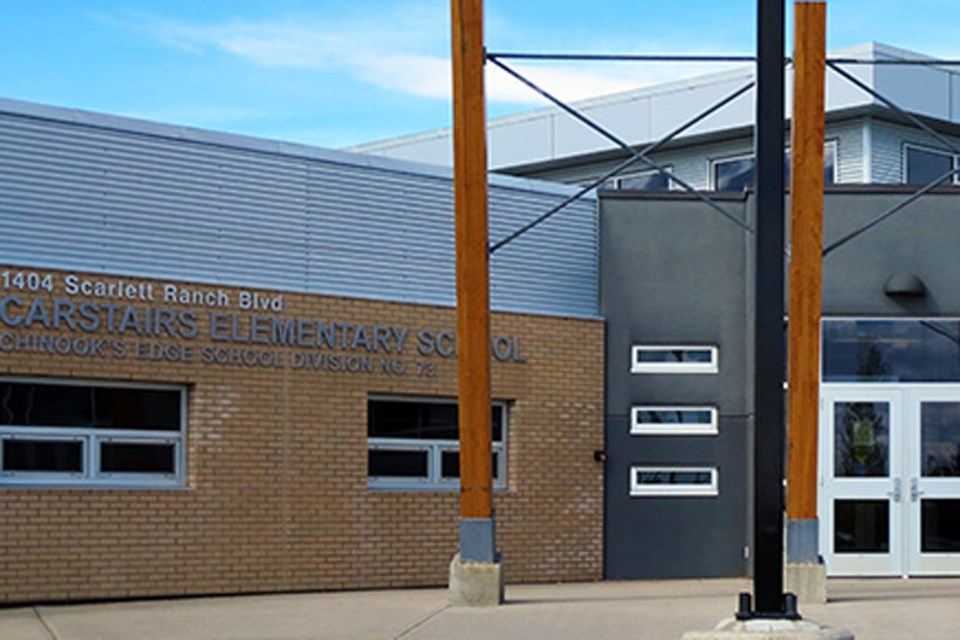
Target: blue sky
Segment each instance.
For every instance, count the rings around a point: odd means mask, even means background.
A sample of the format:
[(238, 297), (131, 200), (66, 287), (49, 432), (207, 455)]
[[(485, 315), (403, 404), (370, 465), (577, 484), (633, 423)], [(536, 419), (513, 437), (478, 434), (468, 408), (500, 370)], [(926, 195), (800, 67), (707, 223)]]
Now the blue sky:
[[(449, 44), (449, 1), (441, 0), (0, 0), (0, 96), (230, 132), (335, 147), (446, 126), (450, 123), (448, 54)], [(486, 0), (486, 41), (490, 51), (637, 53), (751, 53), (754, 45), (754, 0), (668, 2), (645, 0)], [(942, 57), (960, 58), (960, 18), (956, 18), (956, 0), (831, 0), (828, 4), (828, 44), (831, 49), (874, 40)], [(575, 99), (704, 72), (703, 66), (542, 64), (527, 68), (530, 75), (564, 99)], [(495, 70), (488, 73), (488, 110), (493, 116), (541, 105), (531, 92)]]

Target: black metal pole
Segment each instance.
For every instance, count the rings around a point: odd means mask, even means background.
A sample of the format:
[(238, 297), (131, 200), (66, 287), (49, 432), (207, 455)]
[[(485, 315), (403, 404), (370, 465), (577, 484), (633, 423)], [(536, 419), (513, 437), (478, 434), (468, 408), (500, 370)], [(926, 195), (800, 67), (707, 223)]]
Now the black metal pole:
[(784, 90), (785, 0), (758, 0), (758, 34), (756, 124), (756, 218), (755, 357), (755, 430), (754, 617), (786, 617), (783, 592), (784, 428), (784, 402), (783, 379), (785, 369), (784, 314)]

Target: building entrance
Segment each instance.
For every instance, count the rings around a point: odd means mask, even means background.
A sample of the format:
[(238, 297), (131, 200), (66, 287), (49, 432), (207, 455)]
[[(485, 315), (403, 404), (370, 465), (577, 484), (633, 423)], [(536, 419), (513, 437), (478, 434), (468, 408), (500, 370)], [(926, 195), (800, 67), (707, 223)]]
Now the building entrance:
[(825, 384), (822, 388), (820, 443), (820, 478), (819, 509), (821, 524), (820, 547), (831, 575), (919, 575), (960, 574), (960, 385)]

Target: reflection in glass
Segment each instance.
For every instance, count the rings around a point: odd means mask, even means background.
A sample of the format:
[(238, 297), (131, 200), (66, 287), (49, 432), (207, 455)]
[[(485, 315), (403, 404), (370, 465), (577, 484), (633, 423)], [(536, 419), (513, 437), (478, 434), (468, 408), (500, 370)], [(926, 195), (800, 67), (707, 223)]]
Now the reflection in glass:
[(712, 349), (661, 349), (652, 348), (648, 349), (638, 349), (636, 352), (636, 358), (637, 362), (671, 363), (680, 362), (709, 363), (712, 361), (713, 353)]
[(100, 450), (101, 462), (101, 471), (105, 473), (131, 473), (174, 474), (176, 470), (175, 456), (176, 452), (175, 444), (169, 443), (103, 443)]
[(713, 419), (713, 413), (708, 409), (703, 410), (689, 409), (677, 409), (647, 410), (641, 410), (637, 411), (637, 422), (640, 424), (701, 424), (708, 425), (712, 423)]
[(637, 484), (644, 485), (710, 485), (712, 482), (712, 475), (710, 471), (702, 470), (691, 471), (681, 470), (672, 470), (670, 471), (642, 471), (637, 474), (636, 479)]
[(8, 439), (3, 441), (2, 470), (8, 472), (60, 472), (83, 473), (83, 443), (80, 441), (26, 440)]
[(836, 500), (835, 504), (834, 533), (834, 552), (839, 553), (889, 553), (889, 503), (885, 500)]
[[(926, 185), (936, 180), (953, 169), (953, 156), (948, 153), (911, 147), (906, 148), (906, 183), (913, 185)], [(949, 185), (953, 180), (947, 179), (942, 184)]]
[(428, 478), (428, 452), (423, 450), (370, 450), (368, 454), (368, 475), (375, 477), (404, 477), (408, 478), (415, 477)]
[(836, 477), (885, 477), (888, 473), (889, 439), (889, 404), (885, 402), (836, 402), (835, 407), (835, 467), (834, 472)]
[(922, 475), (926, 477), (951, 477), (960, 476), (960, 402), (922, 402), (921, 407), (921, 455)]
[(923, 552), (960, 552), (960, 500), (939, 499), (941, 500), (922, 500), (922, 519), (921, 548)]
[(960, 382), (960, 322), (953, 320), (828, 320), (823, 323), (823, 382)]

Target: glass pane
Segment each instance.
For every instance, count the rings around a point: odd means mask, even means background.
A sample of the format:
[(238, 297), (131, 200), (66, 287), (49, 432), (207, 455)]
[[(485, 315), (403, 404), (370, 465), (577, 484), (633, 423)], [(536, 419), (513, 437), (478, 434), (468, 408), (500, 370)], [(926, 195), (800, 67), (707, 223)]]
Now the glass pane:
[[(458, 451), (443, 451), (441, 454), (441, 476), (448, 479), (453, 478), (459, 479), (460, 473), (460, 460)], [(492, 452), (492, 471), (493, 479), (499, 479), (499, 474), (498, 463), (499, 457), (497, 452)]]
[(94, 388), (94, 422), (96, 428), (176, 431), (180, 431), (180, 406), (181, 396), (179, 391), (114, 388)]
[[(925, 185), (935, 180), (953, 169), (953, 159), (951, 155), (911, 147), (907, 147), (906, 153), (907, 177), (907, 184), (916, 185)], [(949, 184), (953, 181), (948, 179), (942, 184)]]
[(428, 451), (406, 451), (372, 450), (368, 452), (369, 477), (415, 477), (428, 478)]
[(637, 362), (670, 363), (684, 362), (703, 363), (708, 363), (712, 361), (712, 349), (646, 349), (642, 348), (636, 350), (636, 354)]
[(636, 476), (638, 485), (710, 485), (712, 481), (712, 474), (707, 470), (672, 470), (668, 471), (639, 471)]
[(836, 477), (885, 477), (888, 473), (889, 439), (889, 404), (885, 402), (837, 402), (834, 407), (835, 417), (835, 467), (834, 472)]
[(83, 443), (79, 441), (47, 441), (15, 440), (8, 439), (3, 441), (3, 471), (40, 472), (62, 472), (81, 473), (83, 469)]
[(441, 454), (441, 474), (443, 478), (459, 478), (460, 472), (459, 455), (459, 451), (443, 451)]
[(960, 500), (939, 499), (941, 500), (922, 500), (922, 526), (921, 543), (923, 552), (960, 552)]
[[(449, 440), (454, 441), (458, 440), (458, 408), (455, 403), (378, 400), (369, 400), (368, 405), (368, 437), (375, 438)], [(503, 432), (504, 408), (500, 406), (491, 407), (492, 437), (494, 441), (503, 441)]]
[(618, 183), (618, 188), (622, 189), (663, 191), (669, 189), (669, 185), (667, 177), (658, 171), (652, 171), (639, 174), (630, 175), (619, 178)]
[(836, 163), (835, 150), (835, 145), (831, 144), (827, 144), (824, 148), (824, 185), (832, 185), (835, 181), (835, 167)]
[(91, 388), (82, 386), (15, 383), (0, 382), (0, 424), (6, 425), (27, 426), (88, 427), (92, 425), (92, 403)]
[(458, 440), (458, 408), (456, 404), (424, 403), (421, 407), (421, 429), (419, 437), (428, 439)]
[(951, 477), (960, 476), (960, 402), (922, 402), (921, 407), (921, 457), (922, 475), (926, 477)]
[(101, 456), (101, 471), (105, 473), (142, 473), (175, 474), (175, 445), (171, 443), (106, 443), (101, 444), (100, 452)]
[(637, 419), (640, 424), (712, 424), (712, 412), (708, 410), (695, 410), (671, 409), (669, 410), (639, 410), (637, 413)]
[(715, 186), (716, 191), (742, 191), (745, 187), (752, 186), (754, 181), (754, 158), (749, 158), (717, 162), (714, 164)]
[(888, 382), (960, 382), (960, 324), (956, 321), (926, 320), (830, 320), (823, 323), (823, 378), (825, 382), (871, 381)]
[(889, 503), (885, 500), (835, 500), (834, 537), (834, 552), (839, 553), (889, 553)]

